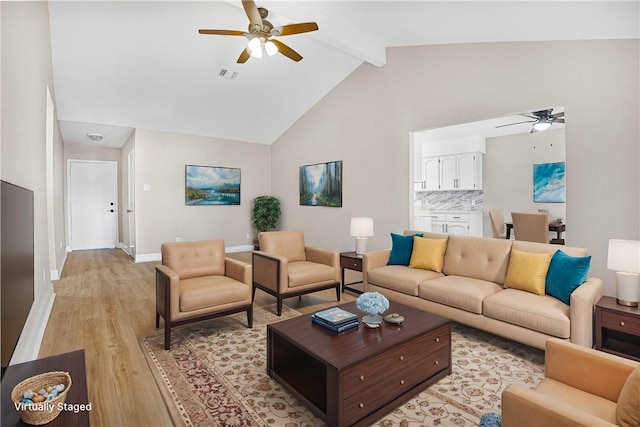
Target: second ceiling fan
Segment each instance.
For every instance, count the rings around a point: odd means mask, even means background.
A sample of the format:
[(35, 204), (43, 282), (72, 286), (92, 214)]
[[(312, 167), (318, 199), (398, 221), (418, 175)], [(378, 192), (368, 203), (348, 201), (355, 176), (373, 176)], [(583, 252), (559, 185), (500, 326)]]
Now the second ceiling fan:
[(564, 111), (553, 114), (553, 109), (547, 109), (545, 110), (535, 111), (530, 114), (519, 114), (532, 120), (529, 120), (497, 126), (495, 127), (498, 128), (525, 123), (533, 123), (530, 133), (533, 133), (548, 129), (554, 123), (565, 123), (564, 115)]
[(246, 37), (249, 41), (247, 47), (243, 50), (236, 63), (245, 63), (251, 56), (261, 58), (266, 54), (273, 55), (278, 52), (297, 62), (301, 60), (302, 56), (294, 50), (274, 37), (304, 33), (318, 30), (318, 25), (314, 22), (309, 22), (292, 24), (274, 27), (272, 23), (266, 19), (269, 13), (267, 9), (257, 7), (253, 0), (242, 0), (243, 7), (249, 20), (248, 31), (211, 29), (200, 29), (199, 34), (217, 35), (240, 36)]

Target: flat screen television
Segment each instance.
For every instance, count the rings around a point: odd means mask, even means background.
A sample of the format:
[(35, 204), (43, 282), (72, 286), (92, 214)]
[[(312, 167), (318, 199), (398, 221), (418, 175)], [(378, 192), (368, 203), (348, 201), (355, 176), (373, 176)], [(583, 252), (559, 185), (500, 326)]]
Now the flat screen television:
[(34, 192), (4, 181), (0, 181), (0, 277), (0, 309), (0, 345), (2, 376), (10, 361), (25, 324), (34, 300)]

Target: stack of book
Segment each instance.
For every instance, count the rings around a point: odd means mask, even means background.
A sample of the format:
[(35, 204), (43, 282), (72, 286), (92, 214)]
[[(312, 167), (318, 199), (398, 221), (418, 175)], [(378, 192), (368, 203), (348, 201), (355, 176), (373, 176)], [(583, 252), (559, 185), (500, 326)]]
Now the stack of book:
[(337, 307), (334, 307), (314, 313), (311, 317), (312, 322), (318, 325), (337, 333), (345, 331), (353, 328), (357, 328), (359, 324), (358, 318), (355, 314)]

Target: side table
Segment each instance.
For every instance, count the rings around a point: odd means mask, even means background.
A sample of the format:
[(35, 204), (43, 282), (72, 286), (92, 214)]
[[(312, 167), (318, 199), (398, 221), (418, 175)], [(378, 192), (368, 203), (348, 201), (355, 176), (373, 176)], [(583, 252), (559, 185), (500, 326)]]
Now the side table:
[(614, 297), (603, 296), (596, 305), (595, 322), (595, 349), (614, 354), (634, 360), (640, 361), (640, 307), (630, 307), (617, 304)]
[(363, 261), (362, 256), (357, 256), (355, 251), (351, 251), (349, 252), (344, 252), (340, 253), (340, 260), (342, 284), (342, 292), (348, 290), (358, 294), (362, 294), (364, 292), (358, 289), (349, 286), (356, 284), (363, 283), (362, 281), (358, 281), (349, 283), (345, 283), (345, 269), (361, 272), (363, 271)]

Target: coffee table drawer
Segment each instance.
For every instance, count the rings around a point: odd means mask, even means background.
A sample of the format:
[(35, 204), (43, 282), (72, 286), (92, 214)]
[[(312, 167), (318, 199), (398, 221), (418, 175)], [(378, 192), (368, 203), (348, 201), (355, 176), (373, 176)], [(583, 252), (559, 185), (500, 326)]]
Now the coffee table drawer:
[(448, 326), (443, 326), (409, 342), (371, 358), (352, 368), (345, 370), (343, 377), (343, 390), (345, 397), (372, 388), (390, 373), (402, 370), (406, 367), (421, 367), (425, 362), (425, 356), (438, 352), (442, 348), (450, 349), (450, 335)]
[(344, 403), (344, 419), (346, 425), (350, 425), (365, 417), (375, 409), (391, 401), (400, 394), (404, 393), (444, 369), (449, 368), (451, 362), (450, 357), (450, 348), (446, 346), (422, 355), (420, 362), (406, 367), (389, 375), (380, 377), (368, 382), (368, 387), (357, 392), (350, 392)]

